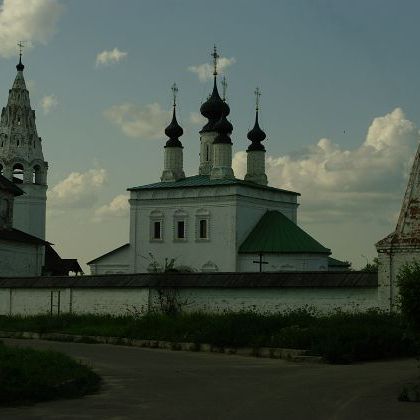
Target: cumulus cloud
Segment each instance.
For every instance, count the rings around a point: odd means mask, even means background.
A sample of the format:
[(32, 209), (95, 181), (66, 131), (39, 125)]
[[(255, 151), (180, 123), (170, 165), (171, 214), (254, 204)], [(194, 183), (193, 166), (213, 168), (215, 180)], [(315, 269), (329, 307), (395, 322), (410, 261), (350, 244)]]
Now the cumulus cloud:
[[(188, 66), (188, 70), (196, 74), (201, 82), (204, 82), (211, 79), (213, 76), (213, 67), (210, 63), (205, 63), (200, 65), (194, 66)], [(218, 61), (218, 73), (224, 73), (227, 68), (234, 64), (237, 60), (233, 57), (229, 58), (224, 57), (220, 57)]]
[(108, 50), (110, 51), (105, 50), (97, 54), (96, 61), (96, 65), (97, 67), (104, 66), (117, 63), (123, 59), (127, 57), (127, 52), (120, 51), (117, 47), (112, 50)]
[(191, 112), (189, 118), (190, 122), (195, 125), (204, 125), (206, 122), (207, 121), (200, 113), (196, 112)]
[[(407, 119), (399, 107), (388, 114), (374, 119), (369, 128), (365, 140), (357, 148), (346, 150), (325, 138), (299, 152), (282, 156), (268, 156), (266, 163), (270, 184), (277, 187), (296, 191), (302, 194), (301, 201), (306, 205), (302, 214), (305, 222), (323, 222), (344, 221), (355, 217), (367, 220), (390, 209), (389, 219), (394, 218), (395, 206), (399, 205), (411, 166), (414, 153), (420, 138), (419, 132), (415, 125)], [(242, 177), (246, 170), (246, 152), (240, 152), (234, 155), (233, 166), (237, 177)], [(399, 195), (395, 194), (396, 190), (402, 193)]]
[(163, 110), (158, 102), (142, 106), (130, 103), (124, 103), (122, 104), (113, 106), (105, 111), (104, 113), (107, 119), (119, 127), (126, 136), (134, 138), (149, 139), (161, 139), (164, 135), (164, 129), (170, 119), (171, 114), (170, 111)]
[(4, 57), (17, 56), (17, 44), (18, 40), (22, 40), (26, 41), (26, 46), (30, 47), (37, 43), (46, 44), (51, 38), (56, 30), (56, 25), (62, 11), (62, 7), (57, 0), (4, 0), (0, 7), (0, 55)]
[(95, 210), (95, 214), (94, 221), (98, 222), (115, 217), (124, 217), (128, 216), (129, 212), (129, 201), (128, 203), (129, 195), (127, 194), (120, 194), (113, 199), (110, 203), (100, 207)]
[(90, 208), (97, 200), (97, 194), (106, 181), (106, 169), (92, 169), (84, 173), (76, 172), (72, 172), (65, 179), (61, 181), (48, 191), (48, 206), (52, 208)]
[(53, 95), (47, 95), (42, 98), (40, 102), (40, 106), (41, 106), (45, 115), (46, 115), (52, 110), (57, 107), (58, 103), (58, 101), (55, 95), (51, 94)]

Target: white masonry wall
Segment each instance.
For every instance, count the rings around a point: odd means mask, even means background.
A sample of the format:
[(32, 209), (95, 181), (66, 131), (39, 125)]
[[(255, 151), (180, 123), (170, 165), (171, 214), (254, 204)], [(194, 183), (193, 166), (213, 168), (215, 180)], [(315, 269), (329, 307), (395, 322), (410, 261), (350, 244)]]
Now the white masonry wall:
[[(226, 311), (256, 311), (262, 313), (274, 313), (305, 308), (313, 309), (320, 313), (329, 313), (339, 309), (345, 311), (364, 311), (368, 309), (381, 307), (381, 303), (378, 299), (378, 288), (253, 288), (236, 288), (232, 289), (220, 288), (201, 288), (180, 288), (176, 290), (178, 300), (182, 305), (182, 310), (187, 312), (202, 311), (212, 313), (220, 313)], [(52, 314), (57, 314), (60, 307), (60, 313), (125, 315), (134, 314), (138, 315), (145, 314), (149, 310), (159, 310), (160, 306), (157, 289), (141, 288), (109, 288), (100, 287), (96, 288), (0, 288), (0, 315), (30, 315), (50, 313), (52, 304)]]
[(15, 198), (14, 204), (13, 227), (26, 233), (45, 240), (46, 218), (46, 196), (47, 186), (43, 185), (27, 184), (18, 184), (18, 187), (24, 190), (26, 193)]
[(398, 281), (397, 277), (400, 270), (404, 264), (409, 264), (415, 261), (420, 262), (420, 249), (416, 250), (409, 250), (390, 253), (386, 252), (378, 252), (379, 267), (378, 268), (378, 282), (380, 299), (384, 306), (384, 309), (391, 310), (396, 309), (398, 305), (399, 292), (398, 285)]
[(31, 244), (27, 244), (22, 242), (6, 241), (0, 239), (0, 277), (40, 276), (43, 263), (43, 245)]
[(126, 246), (100, 258), (96, 262), (89, 264), (90, 270), (92, 275), (113, 274), (124, 274), (130, 272), (130, 250), (128, 246)]
[(26, 315), (47, 314), (51, 313), (99, 314), (122, 315), (146, 313), (148, 309), (149, 292), (148, 288), (82, 288), (75, 289), (65, 288), (18, 288), (14, 289), (6, 288), (0, 288), (0, 315)]
[[(263, 254), (263, 261), (267, 263), (262, 266), (262, 270), (265, 272), (292, 271), (328, 271), (328, 254)], [(255, 261), (259, 261), (259, 255), (255, 254), (240, 254), (238, 259), (239, 263), (239, 271), (244, 272), (259, 272), (259, 264), (253, 262)]]
[[(210, 266), (220, 272), (238, 272), (238, 248), (267, 210), (279, 210), (296, 223), (297, 196), (280, 191), (257, 189), (239, 185), (215, 187), (164, 189), (140, 191), (132, 191), (130, 201), (130, 258), (131, 264), (130, 273), (147, 273), (149, 254), (152, 254), (159, 263), (163, 264), (165, 258), (175, 258), (178, 265), (186, 265), (198, 271), (203, 271)], [(209, 226), (209, 237), (205, 240), (198, 239), (197, 222), (201, 218), (207, 218)], [(176, 220), (182, 220), (183, 216), (186, 228), (186, 238), (180, 241), (175, 238)], [(161, 221), (163, 236), (161, 240), (153, 240), (151, 237), (152, 221)]]
[[(228, 311), (238, 312), (243, 311), (255, 311), (259, 313), (271, 313), (286, 312), (303, 308), (312, 309), (320, 313), (329, 313), (339, 310), (354, 312), (363, 311), (374, 308), (379, 308), (377, 288), (251, 288), (222, 289), (218, 288), (184, 288), (178, 290), (179, 295), (178, 299), (183, 305), (183, 310), (187, 312), (195, 312), (200, 311), (214, 313), (222, 313)], [(151, 301), (157, 306), (157, 294), (156, 290), (151, 290)]]

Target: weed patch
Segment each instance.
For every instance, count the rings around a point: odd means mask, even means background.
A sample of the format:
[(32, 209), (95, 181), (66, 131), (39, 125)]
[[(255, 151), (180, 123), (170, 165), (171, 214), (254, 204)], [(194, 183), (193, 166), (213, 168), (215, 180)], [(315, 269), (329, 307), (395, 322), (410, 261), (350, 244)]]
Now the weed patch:
[(77, 362), (66, 355), (53, 351), (36, 350), (28, 348), (12, 347), (6, 346), (0, 342), (0, 405), (7, 405), (40, 401), (61, 398), (75, 398), (96, 391), (99, 387), (100, 377), (89, 368)]
[[(45, 315), (24, 317), (16, 316), (0, 316), (0, 330), (13, 331), (26, 331), (74, 334), (81, 336), (101, 336), (145, 340), (168, 341), (176, 343), (206, 343), (216, 347), (224, 348), (251, 347), (276, 347), (298, 349), (304, 349), (315, 355), (321, 355), (328, 361), (334, 363), (347, 363), (395, 357), (411, 356), (415, 354), (415, 339), (407, 330), (403, 319), (397, 314), (375, 311), (360, 313), (337, 313), (320, 316), (304, 310), (265, 315), (252, 312), (214, 314), (196, 313), (182, 313), (174, 316), (152, 313), (142, 317), (128, 316), (76, 315), (63, 315), (59, 317), (52, 317)], [(89, 338), (84, 342), (96, 341)]]

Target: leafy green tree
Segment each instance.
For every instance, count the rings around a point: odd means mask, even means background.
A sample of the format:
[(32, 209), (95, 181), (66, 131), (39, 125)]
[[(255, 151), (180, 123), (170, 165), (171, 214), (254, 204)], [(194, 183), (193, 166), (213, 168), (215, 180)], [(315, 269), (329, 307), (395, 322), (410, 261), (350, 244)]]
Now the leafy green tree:
[(405, 264), (400, 270), (397, 276), (397, 280), (399, 288), (401, 311), (408, 321), (412, 329), (418, 334), (420, 334), (420, 262), (414, 262), (409, 264)]
[(366, 265), (361, 270), (361, 271), (368, 272), (378, 272), (379, 263), (379, 259), (376, 257), (374, 258), (373, 258), (372, 262), (367, 261)]

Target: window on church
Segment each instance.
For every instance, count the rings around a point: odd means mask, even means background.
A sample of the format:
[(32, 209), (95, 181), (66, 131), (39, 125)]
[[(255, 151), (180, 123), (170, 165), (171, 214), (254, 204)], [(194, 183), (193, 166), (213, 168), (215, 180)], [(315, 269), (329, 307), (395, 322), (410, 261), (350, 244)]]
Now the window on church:
[(185, 221), (178, 221), (177, 224), (177, 239), (185, 239)]
[(207, 228), (208, 224), (206, 219), (203, 219), (199, 220), (199, 239), (207, 239), (208, 235)]
[(196, 211), (195, 222), (195, 240), (199, 242), (205, 242), (210, 240), (210, 218), (211, 216), (209, 210), (205, 209), (206, 208), (202, 208)]
[(155, 221), (153, 224), (153, 239), (162, 239), (161, 234), (161, 222), (159, 221)]

